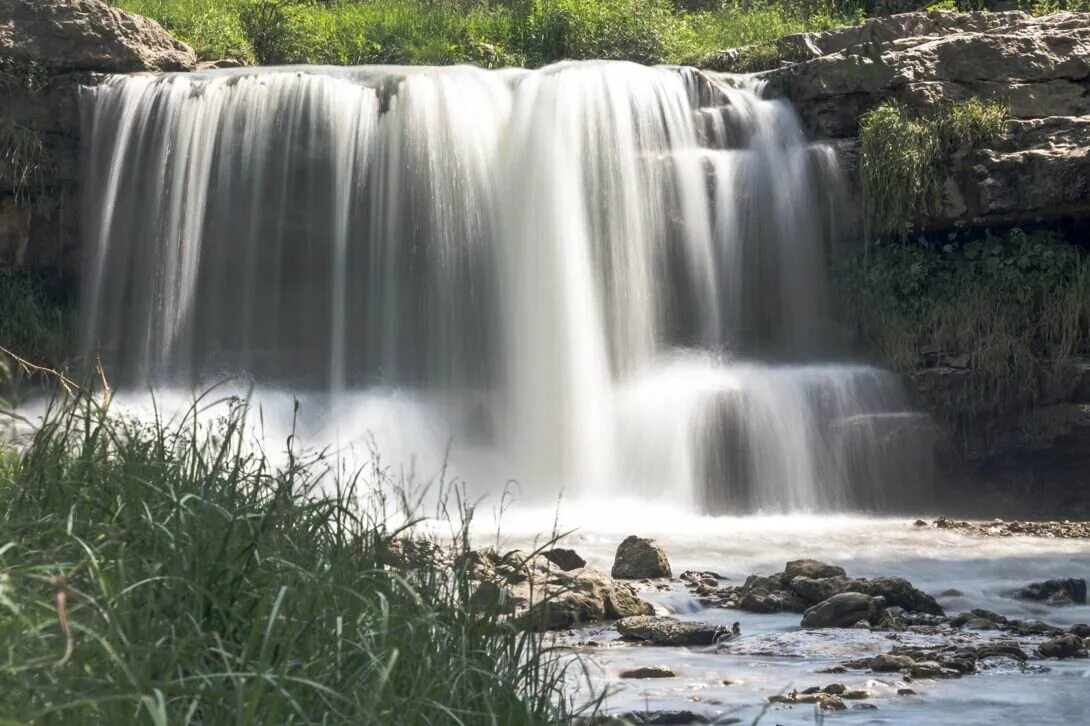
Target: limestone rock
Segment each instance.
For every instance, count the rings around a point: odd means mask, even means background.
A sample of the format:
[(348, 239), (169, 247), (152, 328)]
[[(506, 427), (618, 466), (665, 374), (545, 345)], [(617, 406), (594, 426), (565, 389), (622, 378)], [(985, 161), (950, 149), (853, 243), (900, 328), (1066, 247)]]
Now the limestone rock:
[(905, 655), (887, 654), (881, 654), (872, 659), (869, 663), (870, 668), (877, 672), (894, 672), (909, 668), (914, 664), (914, 660), (910, 657)]
[(74, 70), (118, 73), (140, 71), (167, 71), (190, 70), (196, 67), (197, 60), (193, 51), (168, 33), (154, 21), (110, 6), (100, 0), (4, 0), (0, 12), (0, 56), (7, 56), (18, 62), (32, 63), (54, 71)]
[(612, 571), (612, 577), (619, 579), (634, 579), (671, 577), (671, 569), (665, 553), (661, 546), (653, 539), (630, 536), (618, 546)]
[(854, 626), (860, 619), (872, 624), (877, 622), (884, 603), (884, 599), (857, 592), (847, 592), (838, 594), (806, 610), (802, 620), (802, 628), (832, 628), (837, 627), (846, 628)]
[(727, 630), (720, 626), (688, 621), (681, 621), (671, 617), (642, 616), (624, 618), (615, 625), (623, 638), (663, 646), (700, 646), (714, 644)]

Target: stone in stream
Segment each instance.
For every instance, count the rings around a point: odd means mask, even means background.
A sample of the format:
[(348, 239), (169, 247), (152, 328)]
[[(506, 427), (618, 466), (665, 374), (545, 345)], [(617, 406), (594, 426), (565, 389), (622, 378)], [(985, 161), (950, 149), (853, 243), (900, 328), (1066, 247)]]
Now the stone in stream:
[(1065, 578), (1061, 579), (1052, 579), (1041, 582), (1032, 583), (1014, 593), (1015, 598), (1028, 600), (1043, 601), (1050, 605), (1087, 604), (1087, 584), (1085, 579)]
[(671, 578), (671, 567), (663, 549), (654, 539), (637, 537), (633, 535), (626, 538), (617, 548), (611, 575), (617, 579)]
[(714, 644), (730, 631), (725, 627), (696, 622), (681, 621), (675, 618), (662, 616), (638, 616), (621, 619), (616, 625), (617, 630), (625, 640), (644, 642), (661, 646), (701, 646)]
[(664, 666), (646, 666), (622, 671), (619, 678), (626, 679), (643, 679), (666, 678), (672, 678), (676, 677), (676, 673), (668, 667)]
[(933, 597), (917, 589), (906, 579), (898, 577), (882, 577), (871, 579), (855, 579), (840, 575), (821, 578), (814, 578), (803, 575), (799, 575), (789, 580), (787, 587), (811, 605), (827, 600), (834, 595), (849, 592), (854, 592), (883, 597), (888, 605), (900, 607), (911, 612), (943, 616), (944, 612)]
[(1037, 647), (1038, 654), (1044, 658), (1055, 658), (1062, 659), (1066, 658), (1087, 657), (1087, 648), (1082, 638), (1073, 634), (1066, 634), (1053, 638)]
[(1076, 624), (1071, 627), (1068, 632), (1084, 639), (1090, 638), (1090, 625), (1084, 624)]
[(894, 672), (909, 668), (914, 664), (914, 660), (910, 656), (885, 653), (878, 655), (869, 661), (869, 665), (870, 669), (876, 672)]
[(917, 661), (908, 669), (911, 676), (917, 679), (946, 678), (954, 678), (959, 677), (963, 674), (959, 670), (945, 667), (937, 661)]
[(853, 626), (862, 619), (871, 624), (877, 623), (885, 603), (884, 599), (857, 592), (847, 592), (838, 594), (806, 610), (801, 623), (804, 628), (845, 628)]

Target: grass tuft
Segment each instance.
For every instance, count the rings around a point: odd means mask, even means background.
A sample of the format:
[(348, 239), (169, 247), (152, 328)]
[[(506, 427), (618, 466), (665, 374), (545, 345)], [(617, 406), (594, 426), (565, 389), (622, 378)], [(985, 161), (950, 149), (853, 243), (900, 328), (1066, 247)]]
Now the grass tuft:
[(200, 401), (176, 421), (129, 422), (83, 394), (55, 405), (25, 450), (0, 454), (0, 712), (13, 723), (361, 724), (365, 723), (566, 724), (574, 715), (562, 692), (566, 668), (541, 638), (496, 612), (470, 610), (471, 582), (455, 563), (467, 547), (468, 506), (437, 512), (454, 523), (445, 565), (427, 557), (406, 567), (391, 567), (400, 539), (414, 534), (411, 524), (395, 531), (389, 517), (406, 509), (406, 500), (382, 496), (389, 477), (377, 462), (363, 474), (347, 474), (320, 455), (297, 452), (290, 437), (276, 462), (253, 445), (247, 434), (247, 406), (236, 399), (210, 424), (203, 423), (210, 401)]
[(1003, 104), (972, 99), (967, 101), (947, 104), (923, 116), (913, 115), (906, 108), (891, 102), (883, 103), (860, 117), (861, 166), (860, 170), (864, 220), (866, 237), (904, 232), (909, 224), (938, 210), (942, 191), (953, 155), (958, 152), (971, 150), (1003, 133), (1009, 111)]

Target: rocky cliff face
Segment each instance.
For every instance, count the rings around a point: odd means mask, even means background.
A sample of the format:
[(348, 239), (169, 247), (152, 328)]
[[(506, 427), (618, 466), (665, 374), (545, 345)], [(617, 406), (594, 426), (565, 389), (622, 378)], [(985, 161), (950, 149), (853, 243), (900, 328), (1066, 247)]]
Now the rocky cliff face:
[(777, 44), (784, 66), (764, 73), (770, 85), (793, 101), (814, 136), (836, 140), (850, 172), (857, 157), (859, 116), (889, 99), (921, 113), (947, 102), (978, 98), (1008, 103), (1011, 117), (1006, 134), (986, 148), (960, 153), (953, 161), (939, 208), (914, 220), (918, 227), (937, 229), (953, 227), (1035, 223), (1042, 220), (1087, 215), (1090, 206), (1090, 13), (1059, 13), (1041, 18), (1014, 11), (995, 13), (918, 12), (873, 19), (861, 26), (785, 37)]
[(78, 87), (94, 81), (95, 74), (123, 72), (189, 70), (197, 65), (194, 53), (153, 21), (112, 8), (99, 0), (3, 0), (0, 4), (0, 151), (0, 229), (0, 265), (40, 269), (68, 283), (76, 278), (79, 255), (79, 128)]

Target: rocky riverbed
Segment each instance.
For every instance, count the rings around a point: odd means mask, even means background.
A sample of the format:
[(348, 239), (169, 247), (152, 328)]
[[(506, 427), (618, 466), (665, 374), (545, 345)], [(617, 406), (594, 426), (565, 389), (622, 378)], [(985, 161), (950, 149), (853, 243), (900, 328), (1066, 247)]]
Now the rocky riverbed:
[[(614, 581), (651, 605), (655, 613), (557, 630), (557, 641), (584, 657), (593, 687), (607, 689), (607, 712), (635, 723), (752, 723), (813, 723), (818, 709), (828, 718), (870, 723), (1074, 723), (1083, 717), (1090, 667), (1086, 654), (1090, 606), (1086, 605), (1085, 580), (1090, 574), (1090, 545), (1076, 538), (1044, 535), (1064, 523), (1036, 524), (1031, 535), (979, 536), (1001, 527), (995, 522), (953, 527), (903, 520), (786, 517), (764, 518), (604, 518), (589, 517), (599, 527), (580, 530), (564, 540), (596, 571), (610, 572), (623, 531), (653, 537), (660, 550), (642, 556), (647, 566), (668, 567), (674, 576)], [(746, 596), (757, 591), (780, 606), (772, 607)], [(533, 520), (518, 516), (515, 530)]]

